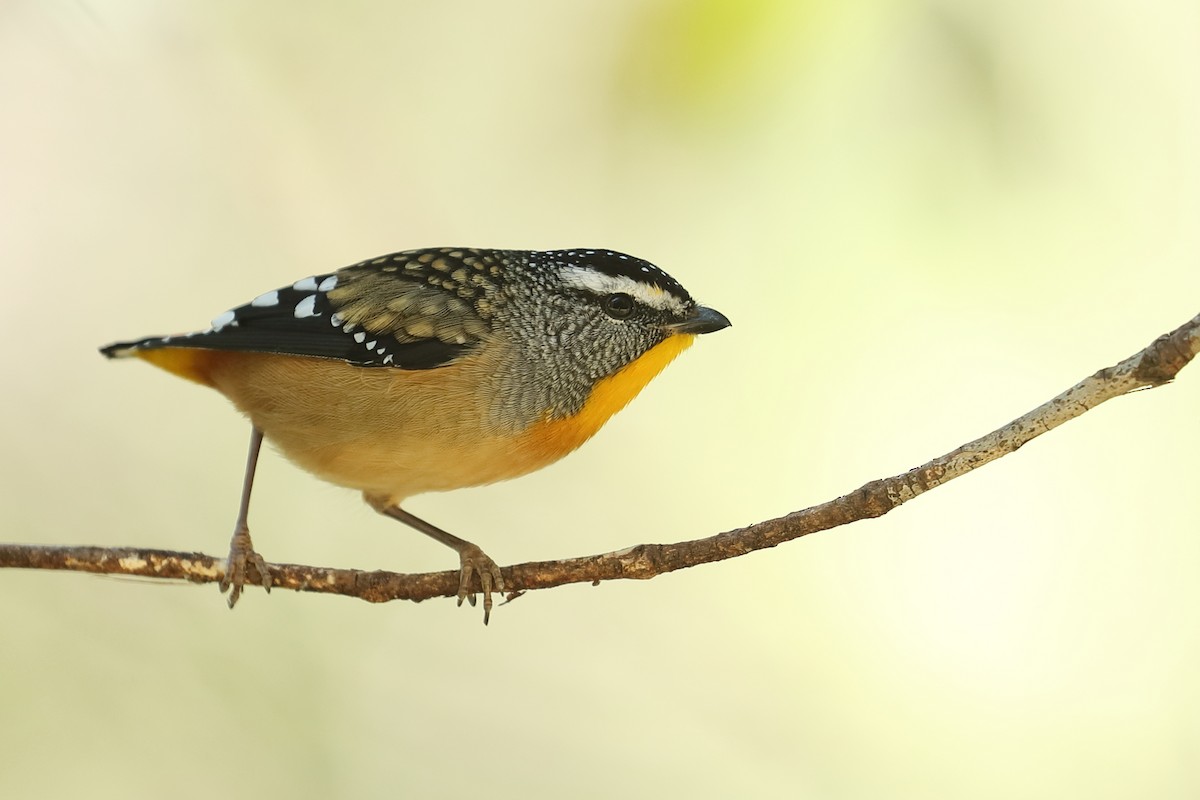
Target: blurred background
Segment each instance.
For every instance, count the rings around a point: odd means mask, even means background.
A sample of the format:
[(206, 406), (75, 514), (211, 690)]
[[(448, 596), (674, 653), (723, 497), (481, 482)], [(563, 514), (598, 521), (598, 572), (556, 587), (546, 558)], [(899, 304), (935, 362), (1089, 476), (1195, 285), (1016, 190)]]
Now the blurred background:
[[(797, 510), (913, 466), (1001, 425), (1200, 312), (1200, 8), (1192, 1), (877, 0), (639, 0), (284, 3), (9, 0), (0, 6), (0, 273), (5, 291), (0, 540), (227, 552), (249, 428), (221, 397), (138, 363), (105, 363), (95, 348), (118, 339), (188, 330), (270, 288), (392, 250), (447, 245), (524, 248), (611, 247), (653, 260), (734, 321), (734, 328), (701, 340), (591, 443), (558, 465), (512, 483), (415, 499), (410, 510), (477, 542), (502, 564), (599, 553), (643, 542), (695, 538)], [(48, 572), (0, 572), (0, 797), (426, 797), (1193, 798), (1200, 795), (1199, 366), (1173, 385), (1114, 401), (1004, 459), (884, 517), (734, 560), (652, 580), (538, 591), (496, 611), (490, 627), (449, 600), (377, 606), (342, 598), (250, 590), (232, 614), (215, 588)], [(259, 549), (272, 561), (407, 571), (450, 569), (453, 555), (270, 454), (261, 463), (250, 523)]]

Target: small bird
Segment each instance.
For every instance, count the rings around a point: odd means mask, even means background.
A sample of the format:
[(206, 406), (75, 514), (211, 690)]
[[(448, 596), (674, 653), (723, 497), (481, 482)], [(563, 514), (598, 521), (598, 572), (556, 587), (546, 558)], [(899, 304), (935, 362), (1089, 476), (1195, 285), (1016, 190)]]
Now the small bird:
[(465, 597), (474, 605), (476, 579), (483, 596), (485, 625), (492, 609), (492, 591), (504, 592), (502, 571), (480, 548), (401, 509), (411, 495), (485, 484), (533, 472), (577, 449), (699, 335), (730, 326), (724, 314), (697, 304), (679, 282), (647, 261), (603, 248), (545, 251), (438, 248), (398, 252), (299, 280), (218, 315), (204, 331), (111, 344), (100, 349), (109, 358), (138, 357), (173, 374), (221, 391), (251, 421), (252, 431), (240, 503), (221, 589), (235, 606), (251, 566), (269, 592), (271, 574), (249, 538), (248, 509), (258, 456), (264, 436), (294, 463), (329, 482), (361, 491), (366, 504), (456, 550), (460, 560), (459, 606)]

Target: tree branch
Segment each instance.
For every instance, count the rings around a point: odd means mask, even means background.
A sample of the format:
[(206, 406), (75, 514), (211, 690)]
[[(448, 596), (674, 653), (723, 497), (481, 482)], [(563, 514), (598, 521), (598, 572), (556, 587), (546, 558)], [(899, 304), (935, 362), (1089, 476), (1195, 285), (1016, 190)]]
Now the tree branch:
[[(701, 539), (671, 544), (644, 544), (610, 553), (557, 561), (524, 563), (502, 569), (506, 585), (516, 593), (571, 583), (626, 579), (647, 579), (671, 571), (734, 557), (858, 520), (879, 517), (923, 493), (1016, 450), (1038, 436), (1114, 397), (1169, 383), (1200, 351), (1200, 314), (1122, 362), (1099, 371), (1040, 406), (999, 429), (905, 473), (869, 483), (841, 497), (785, 516)], [(185, 580), (199, 583), (218, 582), (224, 575), (224, 559), (203, 554), (132, 548), (0, 544), (0, 567), (67, 570)], [(377, 603), (397, 599), (416, 601), (457, 594), (458, 571), (416, 574), (326, 568), (286, 564), (268, 564), (274, 587), (346, 595)], [(252, 570), (247, 583), (261, 582)]]

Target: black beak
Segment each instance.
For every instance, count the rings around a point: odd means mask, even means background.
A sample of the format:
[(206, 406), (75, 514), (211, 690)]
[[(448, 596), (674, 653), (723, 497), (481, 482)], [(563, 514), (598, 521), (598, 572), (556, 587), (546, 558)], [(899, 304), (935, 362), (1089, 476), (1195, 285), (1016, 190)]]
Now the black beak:
[(731, 326), (730, 320), (719, 312), (713, 309), (701, 306), (697, 306), (688, 317), (681, 321), (666, 326), (672, 333), (693, 334), (702, 334), (714, 332), (722, 329)]

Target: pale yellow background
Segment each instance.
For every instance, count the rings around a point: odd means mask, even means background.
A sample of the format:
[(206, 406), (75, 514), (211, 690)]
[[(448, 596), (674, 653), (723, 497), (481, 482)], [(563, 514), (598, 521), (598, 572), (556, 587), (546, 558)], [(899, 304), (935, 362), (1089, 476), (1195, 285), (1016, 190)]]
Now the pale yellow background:
[[(578, 555), (714, 533), (803, 507), (912, 466), (1005, 422), (1200, 311), (1200, 11), (1193, 0), (794, 2), (208, 2), (9, 0), (0, 5), (0, 330), (5, 408), (0, 418), (0, 540), (146, 546), (225, 553), (249, 430), (221, 397), (137, 363), (106, 363), (94, 349), (114, 339), (195, 329), (226, 308), (295, 279), (393, 250), (423, 246), (612, 247), (652, 259), (732, 319), (734, 328), (703, 339), (580, 454), (514, 483), (414, 500), (412, 510), (480, 544), (503, 563)], [(1200, 795), (1199, 366), (1175, 385), (1115, 401), (995, 464), (879, 520), (648, 582), (534, 592), (495, 614), (491, 627), (449, 601), (373, 606), (349, 599), (251, 591), (231, 614), (214, 588), (40, 572), (0, 572), (0, 798), (407, 797), (1195, 798)], [(416, 571), (450, 568), (454, 556), (269, 454), (263, 461), (251, 520), (256, 542), (269, 560)]]

